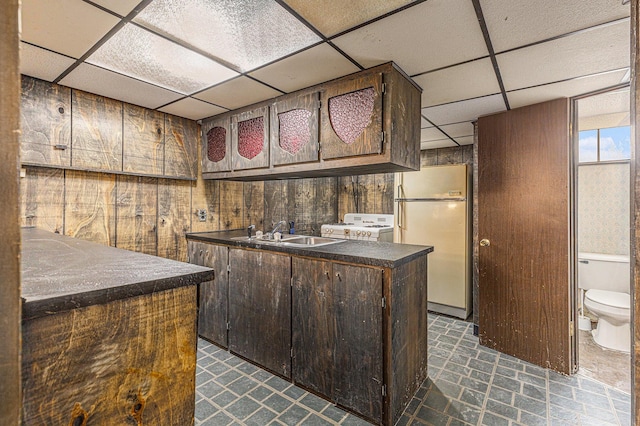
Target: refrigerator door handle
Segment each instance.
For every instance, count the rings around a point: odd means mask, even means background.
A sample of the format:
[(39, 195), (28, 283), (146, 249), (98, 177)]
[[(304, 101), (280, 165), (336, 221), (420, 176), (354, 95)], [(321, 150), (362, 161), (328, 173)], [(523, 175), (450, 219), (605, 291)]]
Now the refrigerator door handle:
[(403, 209), (402, 210), (403, 201), (399, 201), (397, 204), (398, 208), (396, 209), (398, 210), (397, 213), (398, 221), (397, 219), (398, 227), (398, 228), (402, 229), (403, 227), (402, 217)]

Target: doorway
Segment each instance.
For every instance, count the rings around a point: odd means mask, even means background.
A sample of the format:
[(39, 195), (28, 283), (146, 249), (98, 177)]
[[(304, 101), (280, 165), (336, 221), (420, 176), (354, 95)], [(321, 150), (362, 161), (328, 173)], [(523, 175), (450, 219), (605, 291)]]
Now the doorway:
[(630, 330), (633, 314), (630, 308), (631, 281), (629, 273), (630, 243), (630, 142), (631, 138), (630, 117), (630, 90), (628, 84), (606, 90), (581, 96), (573, 99), (574, 119), (573, 152), (574, 190), (573, 215), (576, 239), (573, 257), (578, 313), (578, 374), (594, 379), (626, 393), (631, 393), (631, 367), (630, 352), (632, 340)]

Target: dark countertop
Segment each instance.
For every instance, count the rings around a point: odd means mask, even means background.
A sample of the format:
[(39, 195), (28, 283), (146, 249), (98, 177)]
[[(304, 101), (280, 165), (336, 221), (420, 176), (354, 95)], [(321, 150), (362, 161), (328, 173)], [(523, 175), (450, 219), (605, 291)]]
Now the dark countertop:
[(235, 237), (247, 236), (246, 230), (187, 233), (187, 240), (200, 241), (239, 247), (255, 248), (270, 251), (288, 253), (294, 255), (321, 258), (336, 261), (340, 261), (375, 266), (395, 268), (416, 258), (427, 254), (435, 249), (431, 246), (426, 246), (380, 242), (349, 240), (335, 244), (317, 247), (293, 247), (282, 245), (267, 244), (261, 243), (257, 240), (253, 242), (231, 239)]
[(213, 269), (107, 246), (73, 238), (34, 228), (22, 228), (22, 253), (21, 257), (22, 279), (23, 319), (30, 319), (68, 310), (161, 291), (173, 288), (196, 284), (213, 279)]

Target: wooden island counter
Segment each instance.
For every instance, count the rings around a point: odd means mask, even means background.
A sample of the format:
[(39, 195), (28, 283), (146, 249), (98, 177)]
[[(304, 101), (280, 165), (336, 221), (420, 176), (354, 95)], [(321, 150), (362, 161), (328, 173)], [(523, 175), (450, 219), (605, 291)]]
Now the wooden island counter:
[(109, 247), (32, 228), (22, 228), (22, 288), (23, 306), (22, 341), (23, 425), (52, 424), (80, 426), (88, 424), (157, 425), (190, 425), (194, 423), (195, 390), (197, 302), (197, 284), (213, 279), (213, 269)]

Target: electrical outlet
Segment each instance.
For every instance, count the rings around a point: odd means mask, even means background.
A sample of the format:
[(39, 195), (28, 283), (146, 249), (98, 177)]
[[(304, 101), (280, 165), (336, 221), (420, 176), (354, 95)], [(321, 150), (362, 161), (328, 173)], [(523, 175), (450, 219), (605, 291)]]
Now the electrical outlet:
[(198, 217), (200, 222), (206, 222), (207, 218), (207, 213), (206, 209), (198, 209), (196, 210), (196, 214)]

